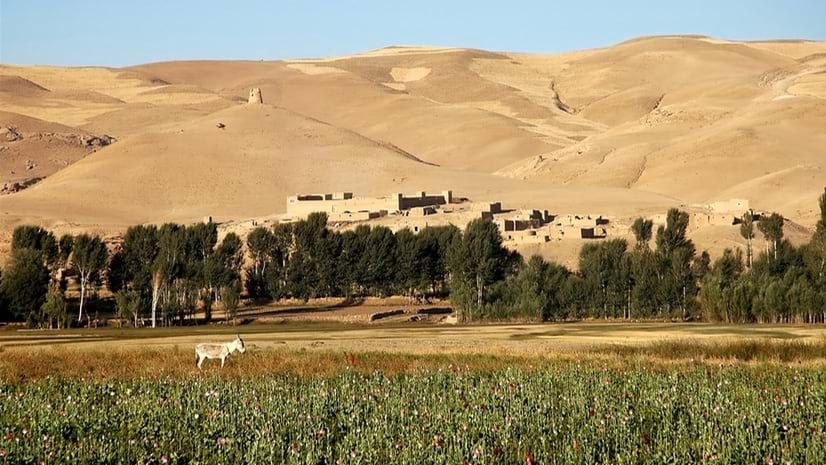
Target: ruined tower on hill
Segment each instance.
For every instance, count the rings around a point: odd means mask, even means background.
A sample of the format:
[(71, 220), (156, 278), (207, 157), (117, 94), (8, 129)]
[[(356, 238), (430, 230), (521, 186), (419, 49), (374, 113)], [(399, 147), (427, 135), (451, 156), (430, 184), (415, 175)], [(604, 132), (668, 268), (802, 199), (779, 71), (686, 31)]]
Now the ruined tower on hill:
[(262, 94), (260, 88), (251, 88), (249, 94), (248, 100), (248, 104), (263, 104)]

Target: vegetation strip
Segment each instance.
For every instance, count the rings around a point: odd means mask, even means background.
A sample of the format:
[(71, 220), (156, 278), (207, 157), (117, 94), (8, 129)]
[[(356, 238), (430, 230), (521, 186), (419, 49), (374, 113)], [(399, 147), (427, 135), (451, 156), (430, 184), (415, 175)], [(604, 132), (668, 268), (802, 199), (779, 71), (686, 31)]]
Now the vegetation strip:
[[(527, 320), (558, 321), (596, 318), (633, 320), (666, 319), (770, 323), (826, 323), (826, 192), (820, 198), (821, 217), (811, 241), (798, 249), (783, 237), (784, 218), (779, 214), (757, 215), (749, 210), (739, 221), (748, 248), (745, 262), (740, 249), (728, 250), (712, 264), (708, 253), (699, 253), (688, 236), (689, 214), (672, 208), (654, 236), (653, 222), (640, 217), (632, 227), (637, 242), (631, 247), (623, 238), (590, 243), (581, 248), (577, 272), (534, 255), (528, 261), (503, 246), (499, 228), (489, 220), (473, 219), (462, 232), (455, 226), (425, 228), (417, 234), (406, 228), (394, 233), (387, 227), (362, 225), (343, 232), (328, 229), (326, 213), (311, 213), (306, 220), (255, 228), (244, 240), (230, 232), (218, 243), (218, 227), (212, 222), (187, 226), (175, 224), (132, 226), (127, 231), (122, 244), (109, 253), (99, 237), (84, 234), (56, 239), (52, 233), (35, 226), (19, 226), (13, 234), (11, 262), (0, 278), (0, 321), (25, 320), (37, 327), (69, 326), (65, 274), (73, 274), (80, 285), (77, 324), (91, 322), (89, 311), (83, 312), (88, 296), (102, 284), (115, 295), (117, 319), (122, 324), (162, 326), (210, 322), (214, 303), (219, 302), (228, 319), (235, 320), (243, 291), (252, 300), (406, 296), (418, 301), (448, 296), (461, 321), (498, 320)], [(755, 223), (766, 239), (766, 250), (756, 256), (752, 251)]]
[(277, 374), (237, 378), (216, 376), (119, 380), (45, 379), (23, 384), (0, 384), (0, 454), (10, 463), (124, 463), (624, 463), (825, 463), (826, 449), (826, 370), (773, 366), (681, 366), (653, 370), (640, 363), (606, 369), (599, 362), (551, 364), (534, 368), (467, 369), (457, 364), (440, 370), (392, 375), (347, 368), (330, 377)]

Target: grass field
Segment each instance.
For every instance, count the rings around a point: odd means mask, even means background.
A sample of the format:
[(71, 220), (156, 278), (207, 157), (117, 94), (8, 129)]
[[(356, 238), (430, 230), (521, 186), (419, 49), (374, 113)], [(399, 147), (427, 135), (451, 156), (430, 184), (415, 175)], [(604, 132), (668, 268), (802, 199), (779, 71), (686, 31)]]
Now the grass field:
[[(0, 360), (0, 461), (15, 463), (296, 463), (308, 464), (440, 463), (583, 463), (826, 463), (826, 339), (823, 327), (581, 323), (553, 325), (429, 326), (359, 326), (320, 324), (261, 325), (143, 330), (80, 330), (57, 333), (1, 331), (3, 350)], [(251, 347), (222, 370), (214, 362), (201, 372), (194, 367), (194, 342), (229, 339), (239, 331)]]
[(229, 341), (236, 333), (242, 335), (247, 344), (256, 349), (276, 348), (359, 352), (368, 351), (423, 354), (467, 353), (537, 355), (560, 352), (574, 352), (607, 345), (636, 345), (673, 340), (710, 341), (757, 340), (826, 340), (826, 326), (800, 325), (720, 325), (701, 323), (668, 323), (646, 322), (635, 323), (595, 322), (544, 324), (497, 324), (468, 326), (402, 323), (398, 324), (347, 324), (339, 322), (302, 321), (278, 324), (254, 324), (238, 326), (216, 325), (151, 329), (82, 329), (65, 331), (21, 330), (8, 329), (0, 331), (0, 345), (4, 349), (69, 347), (80, 350), (97, 349), (131, 349), (190, 350), (196, 343), (208, 341)]

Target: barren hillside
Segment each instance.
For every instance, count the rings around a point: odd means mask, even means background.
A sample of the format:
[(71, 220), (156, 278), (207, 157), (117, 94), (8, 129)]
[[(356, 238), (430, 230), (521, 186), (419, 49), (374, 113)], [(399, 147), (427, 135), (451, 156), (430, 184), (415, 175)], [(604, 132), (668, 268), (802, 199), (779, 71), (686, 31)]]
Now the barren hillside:
[[(737, 197), (750, 198), (753, 208), (778, 211), (807, 227), (813, 223), (817, 196), (826, 184), (826, 42), (732, 42), (701, 37), (657, 37), (632, 40), (608, 48), (553, 55), (544, 55), (427, 47), (390, 47), (352, 56), (290, 61), (204, 61), (153, 63), (124, 69), (0, 66), (0, 125), (23, 135), (19, 141), (0, 140), (0, 181), (20, 179), (20, 169), (45, 180), (17, 193), (0, 196), (1, 223), (7, 228), (23, 220), (49, 224), (114, 225), (151, 221), (192, 221), (208, 214), (223, 219), (241, 219), (283, 213), (285, 196), (296, 192), (350, 190), (366, 194), (448, 188), (476, 200), (502, 200), (514, 206), (618, 215), (659, 212), (672, 205), (687, 205)], [(107, 135), (117, 141), (105, 147), (73, 144), (73, 138)], [(245, 105), (250, 87), (262, 88), (264, 106)], [(729, 235), (702, 231), (710, 243)]]

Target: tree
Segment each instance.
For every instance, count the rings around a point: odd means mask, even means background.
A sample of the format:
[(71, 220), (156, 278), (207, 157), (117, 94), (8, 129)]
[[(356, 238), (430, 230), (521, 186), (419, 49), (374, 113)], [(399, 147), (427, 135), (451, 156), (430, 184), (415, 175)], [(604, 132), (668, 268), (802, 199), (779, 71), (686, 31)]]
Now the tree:
[(266, 269), (265, 274), (267, 295), (275, 299), (279, 299), (287, 295), (289, 291), (288, 273), (290, 269), (290, 261), (294, 247), (293, 224), (289, 223), (281, 223), (274, 226), (272, 230), (273, 240), (273, 247), (270, 265)]
[(747, 263), (750, 269), (753, 265), (753, 254), (752, 241), (755, 236), (754, 229), (753, 214), (751, 211), (744, 213), (741, 219), (740, 230), (740, 234), (747, 242)]
[(709, 253), (707, 251), (703, 251), (699, 256), (695, 258), (693, 262), (691, 267), (694, 278), (698, 281), (702, 280), (711, 270), (711, 261)]
[(222, 303), (225, 311), (226, 321), (233, 320), (233, 326), (236, 322), (237, 312), (240, 300), (240, 290), (237, 283), (226, 285), (221, 288), (221, 295)]
[(517, 315), (541, 321), (545, 315), (550, 314), (550, 297), (548, 293), (549, 289), (545, 281), (548, 270), (548, 265), (541, 256), (533, 255), (525, 265), (521, 267), (518, 273), (514, 278), (516, 296), (514, 307)]
[(138, 314), (149, 310), (155, 296), (153, 282), (155, 263), (159, 253), (158, 228), (153, 225), (137, 225), (128, 228), (121, 249), (115, 253), (110, 261), (107, 275), (111, 291), (116, 292), (120, 290), (134, 291), (140, 296), (139, 303), (139, 312), (134, 313), (135, 325), (138, 326)]
[(655, 253), (647, 247), (634, 249), (630, 253), (629, 260), (631, 288), (630, 303), (631, 310), (636, 312), (637, 316), (646, 318), (654, 316), (658, 305), (657, 294), (660, 282), (658, 277), (660, 261)]
[(417, 293), (423, 289), (427, 285), (422, 266), (423, 258), (421, 243), (418, 237), (407, 227), (396, 232), (397, 256), (396, 278), (398, 286), (403, 293), (414, 299)]
[(3, 292), (3, 282), (2, 269), (0, 269), (0, 321), (6, 321), (10, 319), (8, 313), (6, 303)]
[(820, 219), (818, 220), (817, 227), (819, 229), (826, 229), (826, 188), (824, 188), (824, 193), (820, 195), (818, 204), (819, 204), (820, 215)]
[(771, 246), (770, 251), (770, 255), (773, 255), (775, 261), (778, 257), (778, 247), (784, 235), (783, 231), (784, 219), (782, 215), (773, 212), (771, 215), (762, 217), (758, 224), (758, 228), (764, 236), (766, 240)]
[(66, 284), (64, 278), (65, 271), (68, 267), (74, 245), (74, 237), (70, 234), (62, 234), (58, 243), (58, 251), (54, 266), (54, 279), (57, 281), (58, 289), (64, 293)]
[(502, 240), (497, 226), (489, 220), (477, 219), (470, 222), (461, 237), (454, 242), (449, 254), (449, 265), (451, 284), (451, 300), (455, 302), (460, 310), (460, 318), (465, 321), (471, 321), (476, 314), (480, 314), (486, 301), (487, 292), (492, 284), (503, 279), (514, 262), (514, 258), (502, 245)]
[(247, 250), (250, 260), (250, 264), (246, 271), (246, 287), (248, 295), (253, 298), (260, 297), (273, 297), (268, 295), (266, 280), (268, 269), (273, 263), (276, 253), (276, 240), (274, 235), (269, 229), (259, 226), (252, 230), (248, 235), (246, 239)]
[(152, 265), (158, 253), (158, 228), (153, 225), (139, 225), (128, 228), (124, 238), (122, 249), (124, 273), (125, 280), (132, 289), (144, 292), (150, 287)]
[[(604, 242), (587, 244), (580, 250), (579, 265), (580, 273), (589, 291), (591, 307), (595, 309), (600, 308), (602, 316), (606, 318), (617, 315), (611, 311), (620, 308), (627, 310), (630, 297), (630, 264), (624, 259), (627, 248), (627, 242), (623, 239), (612, 239)], [(623, 317), (628, 317), (624, 312)]]
[(29, 248), (16, 248), (11, 256), (11, 260), (3, 274), (2, 286), (0, 292), (4, 297), (7, 309), (12, 319), (21, 320), (25, 319), (30, 321), (37, 320), (42, 306), (46, 299), (50, 279), (49, 272), (42, 260), (42, 254), (36, 250)]
[(186, 254), (194, 259), (202, 262), (212, 254), (217, 243), (218, 233), (216, 223), (208, 222), (210, 223), (199, 223), (186, 227), (184, 233)]
[(396, 237), (388, 227), (378, 226), (371, 229), (367, 242), (367, 246), (365, 250), (367, 283), (374, 295), (385, 296), (390, 294), (396, 279), (397, 267), (397, 248)]
[(138, 326), (139, 317), (141, 302), (141, 298), (139, 293), (135, 291), (122, 290), (115, 293), (116, 308), (117, 316), (123, 320), (132, 320), (134, 328)]
[(703, 279), (703, 285), (699, 297), (700, 307), (707, 319), (712, 320), (722, 320), (731, 323), (741, 317), (747, 306), (745, 302), (745, 287), (738, 288), (737, 306), (733, 308), (734, 290), (744, 270), (742, 255), (739, 248), (735, 251), (725, 249), (723, 255), (716, 260), (710, 271)]
[(58, 254), (58, 246), (54, 236), (52, 233), (38, 226), (23, 225), (15, 228), (12, 239), (11, 248), (12, 253), (18, 250), (25, 249), (29, 249), (37, 252), (41, 256), (43, 263), (47, 265), (51, 264)]
[(12, 255), (17, 251), (25, 249), (36, 252), (39, 256), (41, 261), (47, 268), (51, 278), (54, 278), (60, 265), (58, 261), (59, 255), (59, 251), (58, 244), (53, 233), (38, 226), (22, 225), (15, 228), (12, 239), (11, 248)]
[(72, 252), (74, 244), (74, 237), (70, 234), (63, 234), (60, 238), (58, 245), (58, 250), (59, 260), (64, 262), (68, 262)]
[(201, 296), (207, 322), (211, 320), (211, 309), (212, 303), (220, 298), (223, 287), (240, 283), (240, 275), (243, 259), (243, 245), (239, 236), (234, 233), (228, 233), (212, 255), (204, 262), (204, 280), (208, 291)]
[(673, 307), (678, 306), (682, 309), (682, 318), (687, 317), (689, 308), (693, 302), (693, 298), (696, 291), (696, 282), (691, 268), (696, 251), (694, 244), (687, 236), (687, 230), (689, 223), (689, 214), (672, 207), (668, 212), (665, 225), (658, 228), (656, 241), (657, 245), (657, 254), (660, 260), (658, 275), (659, 282), (657, 289), (660, 301), (670, 318)]
[(426, 227), (417, 236), (419, 252), (419, 261), (417, 265), (421, 271), (431, 293), (438, 294), (445, 294), (448, 290), (448, 255), (456, 240), (461, 237), (461, 232), (456, 226), (451, 225), (447, 226)]
[(310, 214), (307, 219), (295, 223), (292, 228), (293, 244), (286, 272), (286, 280), (289, 285), (289, 293), (294, 297), (306, 300), (314, 296), (324, 287), (321, 282), (321, 255), (327, 250), (321, 244), (326, 243), (329, 232), (326, 227), (327, 217), (324, 212)]
[(674, 208), (670, 208), (667, 214), (665, 226), (659, 226), (656, 240), (657, 246), (657, 250), (662, 256), (667, 257), (675, 250), (684, 247), (694, 249), (693, 243), (686, 237), (689, 220), (689, 214)]
[(817, 223), (815, 232), (807, 248), (806, 255), (813, 273), (819, 285), (826, 290), (826, 191), (819, 197), (820, 217)]
[(653, 231), (653, 221), (651, 220), (640, 217), (635, 220), (631, 228), (635, 236), (638, 248), (647, 247), (648, 244), (652, 237)]
[[(172, 281), (180, 275), (183, 269), (182, 262), (185, 255), (186, 245), (185, 228), (176, 224), (166, 223), (158, 231), (158, 251), (152, 266), (151, 278), (152, 288), (151, 313), (151, 324), (154, 329), (157, 325), (157, 309), (164, 289), (168, 288)], [(167, 297), (166, 302), (170, 302)]]
[(51, 329), (55, 327), (58, 329), (69, 326), (69, 319), (66, 302), (62, 291), (57, 284), (51, 284), (47, 298), (41, 308), (42, 314), (42, 320), (45, 320), (48, 328)]
[(243, 261), (243, 247), (242, 242), (238, 235), (234, 233), (228, 233), (224, 238), (216, 250), (214, 255), (218, 260), (221, 265), (222, 270), (218, 284), (225, 285), (236, 282), (240, 279), (240, 273)]
[(107, 263), (108, 253), (105, 245), (98, 236), (91, 236), (87, 234), (81, 234), (75, 237), (72, 256), (72, 264), (80, 279), (81, 291), (78, 318), (78, 322), (81, 322), (83, 318), (83, 312), (86, 294), (89, 287), (94, 285), (98, 280), (100, 272)]

